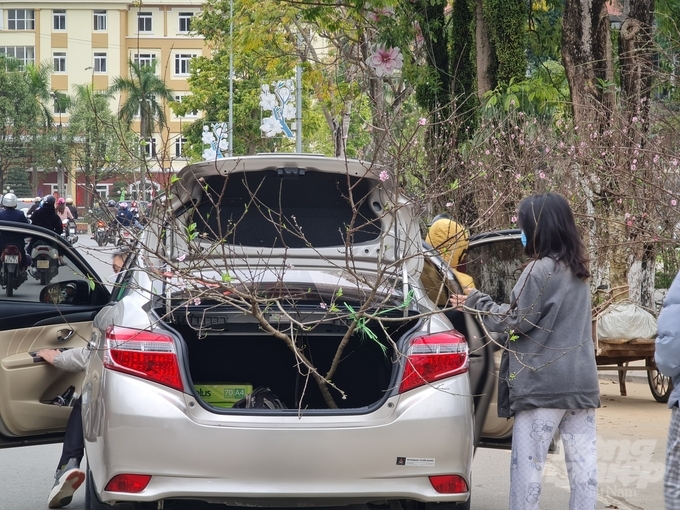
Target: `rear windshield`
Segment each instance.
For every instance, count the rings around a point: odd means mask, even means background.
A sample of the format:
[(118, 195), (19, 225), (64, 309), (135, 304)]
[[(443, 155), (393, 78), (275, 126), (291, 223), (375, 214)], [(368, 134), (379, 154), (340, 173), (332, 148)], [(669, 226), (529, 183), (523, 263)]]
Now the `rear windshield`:
[[(380, 225), (368, 199), (373, 184), (368, 180), (341, 175), (310, 171), (300, 176), (282, 178), (275, 170), (232, 174), (228, 177), (216, 176), (206, 178), (204, 188), (206, 192), (201, 202), (194, 210), (192, 221), (196, 223), (197, 231), (209, 239), (224, 239), (228, 244), (248, 246), (301, 248), (307, 246), (318, 248), (367, 242), (377, 239), (380, 234)], [(350, 202), (350, 185), (352, 199), (355, 203), (354, 210)]]

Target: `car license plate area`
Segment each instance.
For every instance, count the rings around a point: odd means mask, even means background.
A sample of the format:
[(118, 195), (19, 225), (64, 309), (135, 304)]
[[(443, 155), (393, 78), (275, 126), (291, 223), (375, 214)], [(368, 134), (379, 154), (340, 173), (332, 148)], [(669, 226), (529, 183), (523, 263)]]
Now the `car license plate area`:
[(5, 255), (4, 259), (5, 263), (10, 264), (18, 264), (19, 262), (19, 256), (17, 255)]
[(37, 268), (40, 269), (49, 269), (50, 265), (50, 261), (48, 260), (38, 260), (37, 263)]

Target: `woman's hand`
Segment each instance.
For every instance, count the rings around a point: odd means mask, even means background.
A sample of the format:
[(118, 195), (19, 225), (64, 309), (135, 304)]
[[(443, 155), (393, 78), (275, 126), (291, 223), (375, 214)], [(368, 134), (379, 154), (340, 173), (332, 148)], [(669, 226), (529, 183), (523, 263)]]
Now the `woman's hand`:
[(49, 349), (43, 349), (38, 351), (37, 355), (47, 362), (51, 364), (54, 364), (54, 360), (60, 353), (61, 355), (61, 351), (57, 350)]
[(455, 294), (451, 296), (449, 301), (454, 308), (461, 309), (465, 303), (467, 296), (465, 295), (461, 295)]

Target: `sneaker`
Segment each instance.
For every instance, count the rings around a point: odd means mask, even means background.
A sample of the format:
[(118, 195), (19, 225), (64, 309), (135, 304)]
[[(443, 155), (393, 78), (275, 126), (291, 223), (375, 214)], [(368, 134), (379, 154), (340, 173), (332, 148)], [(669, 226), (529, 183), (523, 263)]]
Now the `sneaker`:
[(79, 467), (79, 462), (73, 457), (66, 465), (61, 467), (57, 472), (55, 476), (55, 482), (48, 499), (48, 508), (61, 508), (67, 505), (72, 501), (73, 495), (85, 479), (85, 473)]

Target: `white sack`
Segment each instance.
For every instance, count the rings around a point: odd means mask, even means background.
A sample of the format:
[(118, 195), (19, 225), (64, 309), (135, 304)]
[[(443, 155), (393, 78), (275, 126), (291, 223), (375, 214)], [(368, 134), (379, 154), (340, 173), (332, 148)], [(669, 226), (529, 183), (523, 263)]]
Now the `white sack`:
[(599, 338), (606, 339), (629, 339), (642, 338), (646, 339), (655, 337), (657, 333), (657, 327), (656, 318), (650, 313), (636, 304), (628, 302), (621, 302), (610, 305), (607, 309), (597, 320), (597, 333)]

